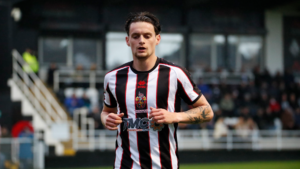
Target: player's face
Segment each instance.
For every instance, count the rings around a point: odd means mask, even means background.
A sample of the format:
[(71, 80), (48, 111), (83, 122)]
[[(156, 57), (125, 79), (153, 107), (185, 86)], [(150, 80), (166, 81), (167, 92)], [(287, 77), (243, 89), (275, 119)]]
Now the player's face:
[(155, 35), (154, 27), (151, 23), (145, 22), (135, 22), (130, 24), (129, 35), (130, 36), (126, 37), (126, 41), (127, 45), (131, 47), (132, 52), (133, 56), (134, 57), (138, 59), (145, 59), (155, 55), (155, 46), (159, 44), (160, 40), (160, 35)]

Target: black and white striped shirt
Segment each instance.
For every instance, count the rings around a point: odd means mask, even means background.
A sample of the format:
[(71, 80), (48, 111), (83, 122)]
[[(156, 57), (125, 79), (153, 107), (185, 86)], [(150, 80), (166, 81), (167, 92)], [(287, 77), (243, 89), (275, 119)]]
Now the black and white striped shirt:
[(116, 142), (115, 159), (114, 168), (153, 169), (163, 168), (172, 169), (178, 168), (178, 164), (177, 139), (176, 132), (178, 124), (157, 124), (148, 117), (150, 113), (150, 107), (165, 109), (170, 112), (180, 112), (180, 104), (181, 98), (188, 104), (193, 104), (200, 98), (201, 92), (195, 85), (186, 69), (180, 67), (163, 59), (158, 58), (154, 67), (148, 71), (137, 71), (132, 66), (132, 61), (125, 64), (107, 73), (104, 82), (104, 104), (109, 107), (117, 107), (118, 114), (124, 112), (123, 123), (118, 126), (118, 132)]

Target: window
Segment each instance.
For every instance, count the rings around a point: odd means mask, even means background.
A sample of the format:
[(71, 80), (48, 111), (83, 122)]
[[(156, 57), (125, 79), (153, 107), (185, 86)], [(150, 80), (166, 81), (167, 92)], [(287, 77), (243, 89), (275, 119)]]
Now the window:
[[(125, 39), (127, 35), (126, 33), (110, 32), (106, 35), (107, 42), (106, 40), (106, 69), (110, 70), (120, 65), (130, 61), (132, 60), (132, 55), (130, 47), (127, 46), (126, 43)], [(161, 34), (161, 40), (160, 44), (156, 47), (156, 55), (161, 58), (165, 58), (167, 60), (179, 65), (184, 66), (184, 58), (183, 41), (184, 43), (183, 36), (180, 34), (172, 34), (164, 33), (166, 34)]]
[(80, 64), (86, 69), (90, 68), (91, 64), (95, 64), (101, 68), (101, 63), (100, 65), (101, 57), (101, 43), (98, 39), (69, 37), (70, 38), (62, 37), (41, 37), (40, 40), (39, 50), (40, 52), (39, 56), (41, 65), (47, 65), (50, 63), (55, 63), (64, 66), (76, 66)]
[(126, 45), (125, 37), (128, 35), (126, 33), (122, 33), (110, 32), (106, 34), (106, 69), (109, 70), (110, 70), (116, 67), (132, 60), (131, 48)]
[(228, 37), (229, 47), (229, 63), (231, 63), (230, 67), (235, 70), (238, 71), (242, 70), (247, 71), (251, 70), (253, 67), (260, 64), (262, 60), (262, 49), (263, 45), (262, 44), (263, 40), (262, 37), (258, 36), (243, 36), (231, 35)]
[(67, 64), (67, 50), (70, 43), (70, 40), (66, 38), (57, 38), (49, 37), (47, 38), (43, 38), (42, 43), (42, 62), (45, 63), (50, 63), (54, 62), (60, 64)]
[(263, 40), (261, 36), (253, 36), (227, 35), (229, 36), (221, 35), (209, 35), (195, 34), (191, 34), (190, 39), (190, 54), (189, 61), (190, 67), (192, 71), (202, 71), (211, 69), (215, 71), (219, 69), (224, 68), (231, 71), (239, 71), (241, 70), (248, 71), (257, 65), (261, 64), (262, 60), (262, 54)]
[(184, 49), (183, 51), (184, 40), (183, 35), (179, 34), (170, 34), (164, 33), (166, 34), (161, 34), (161, 40), (160, 44), (156, 47), (156, 54), (157, 56), (165, 59), (178, 65), (185, 66), (184, 61)]
[(73, 60), (74, 66), (81, 64), (84, 68), (88, 69), (91, 65), (92, 64), (97, 64), (97, 40), (91, 39), (83, 39), (75, 38), (73, 44), (73, 53), (74, 57)]

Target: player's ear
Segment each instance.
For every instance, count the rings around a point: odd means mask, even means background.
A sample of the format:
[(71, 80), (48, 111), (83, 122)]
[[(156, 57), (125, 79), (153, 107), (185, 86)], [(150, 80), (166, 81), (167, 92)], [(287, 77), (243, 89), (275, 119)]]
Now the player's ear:
[(125, 39), (126, 40), (126, 44), (129, 46), (130, 46), (129, 39), (129, 37), (127, 35)]
[(161, 35), (159, 34), (157, 35), (156, 36), (156, 45), (158, 45), (159, 44), (161, 39)]

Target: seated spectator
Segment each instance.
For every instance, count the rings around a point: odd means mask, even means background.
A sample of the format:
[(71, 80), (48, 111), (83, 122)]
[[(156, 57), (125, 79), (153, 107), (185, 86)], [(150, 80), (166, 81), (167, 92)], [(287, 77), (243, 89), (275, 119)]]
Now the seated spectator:
[(237, 135), (238, 135), (243, 138), (246, 138), (250, 136), (252, 130), (257, 130), (258, 128), (256, 124), (252, 118), (249, 113), (249, 109), (247, 107), (243, 107), (241, 110), (241, 116), (240, 116), (238, 121), (236, 125), (234, 127), (236, 131), (237, 129)]
[(212, 93), (211, 89), (210, 88), (207, 84), (203, 84), (203, 80), (201, 77), (198, 82), (198, 85), (197, 85), (199, 89), (200, 89), (202, 93), (206, 98), (208, 100), (210, 100)]
[(100, 110), (99, 107), (94, 107), (91, 112), (92, 113), (87, 114), (87, 117), (90, 117), (94, 119), (95, 125), (95, 129), (104, 129), (104, 127), (102, 123), (100, 118), (101, 118), (100, 114)]
[(97, 69), (97, 65), (93, 63), (93, 64), (90, 65), (90, 70), (92, 71), (96, 71)]
[(49, 84), (52, 88), (54, 84), (54, 72), (58, 69), (55, 63), (51, 63), (49, 68), (48, 71), (47, 80), (48, 86)]
[[(33, 154), (33, 146), (31, 142), (26, 142), (24, 143), (20, 143), (20, 145), (19, 150), (20, 148), (19, 154), (19, 158), (21, 162), (21, 164), (19, 164), (25, 168), (31, 168), (32, 164)], [(26, 127), (19, 133), (18, 137), (21, 138), (26, 138), (33, 139), (33, 133), (30, 129), (29, 127)]]
[(266, 123), (265, 125), (264, 116), (264, 110), (263, 108), (259, 108), (257, 111), (256, 115), (254, 115), (253, 119), (257, 125), (260, 130), (265, 129)]
[(290, 108), (290, 107), (287, 97), (287, 93), (283, 93), (281, 96), (281, 111), (286, 110), (284, 109)]
[(269, 105), (269, 101), (268, 96), (266, 92), (262, 92), (259, 99), (259, 105), (257, 106), (264, 108), (268, 107)]
[(92, 110), (91, 106), (91, 102), (87, 95), (85, 94), (87, 93), (84, 93), (81, 99), (82, 99), (83, 103), (83, 106), (87, 108), (88, 108), (89, 112), (92, 112), (91, 108)]
[(278, 99), (280, 98), (280, 92), (279, 92), (277, 83), (274, 81), (273, 81), (270, 86), (268, 92), (270, 96), (275, 98)]
[(222, 137), (226, 137), (228, 133), (228, 128), (226, 124), (224, 123), (224, 119), (225, 118), (221, 117), (216, 121), (214, 128), (214, 132), (213, 135), (215, 139), (218, 139)]
[(295, 111), (295, 115), (294, 113), (295, 119), (295, 125), (297, 129), (300, 129), (300, 108), (297, 108)]
[(263, 128), (263, 129), (272, 130), (276, 128), (274, 123), (275, 117), (275, 116), (272, 112), (270, 107), (266, 107), (268, 108), (265, 108), (265, 111), (263, 116), (264, 124), (265, 124)]
[(273, 96), (270, 100), (269, 105), (271, 112), (277, 117), (279, 117), (280, 116), (280, 112), (281, 108), (279, 103)]
[(296, 129), (295, 120), (293, 114), (292, 109), (285, 109), (281, 115), (282, 129), (285, 130), (289, 130)]
[(257, 107), (251, 100), (251, 95), (249, 93), (245, 93), (244, 97), (244, 101), (242, 102), (240, 106), (244, 107), (248, 107), (250, 111), (251, 116), (252, 115), (256, 115), (255, 114), (257, 111)]
[(234, 116), (234, 112), (233, 112), (235, 104), (234, 106), (234, 102), (230, 94), (227, 93), (221, 100), (220, 103), (220, 108), (222, 111), (224, 115), (224, 116), (228, 116), (230, 117)]
[(300, 107), (299, 104), (296, 99), (296, 95), (293, 93), (291, 93), (289, 99), (289, 104), (292, 109), (295, 110)]
[(3, 126), (1, 127), (0, 128), (1, 128), (0, 135), (2, 138), (11, 138), (12, 137), (8, 129), (4, 126)]
[(282, 80), (283, 82), (283, 77), (280, 71), (277, 71), (275, 77), (273, 79), (277, 84), (278, 86)]
[(65, 99), (65, 103), (64, 103), (71, 116), (73, 116), (74, 111), (76, 108), (80, 108), (84, 106), (84, 103), (82, 99), (78, 98), (77, 98), (75, 94), (73, 94), (72, 97), (68, 98)]

